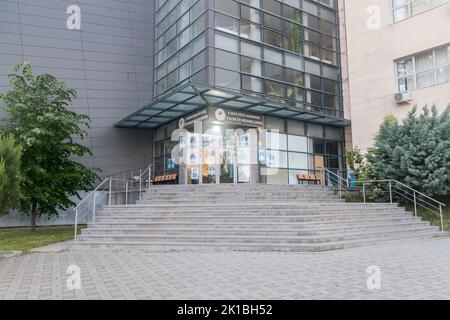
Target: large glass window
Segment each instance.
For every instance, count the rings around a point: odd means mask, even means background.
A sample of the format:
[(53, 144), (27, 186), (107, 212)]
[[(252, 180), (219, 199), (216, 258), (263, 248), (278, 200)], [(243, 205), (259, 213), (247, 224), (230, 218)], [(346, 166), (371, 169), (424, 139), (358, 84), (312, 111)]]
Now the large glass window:
[(272, 81), (266, 80), (266, 92), (269, 96), (270, 95), (281, 97), (284, 97), (284, 85), (281, 83), (276, 82)]
[(241, 17), (248, 20), (256, 23), (260, 23), (260, 12), (257, 10), (244, 5), (241, 5)]
[(240, 24), (240, 33), (241, 37), (257, 41), (261, 41), (261, 32), (260, 27), (254, 24), (245, 21), (241, 21)]
[(280, 33), (273, 31), (269, 30), (265, 30), (264, 33), (264, 41), (266, 44), (281, 48), (282, 46), (282, 36)]
[(262, 82), (260, 78), (252, 77), (253, 76), (242, 75), (242, 89), (248, 91), (256, 92), (261, 93), (262, 91)]
[(237, 38), (236, 38), (219, 33), (215, 33), (215, 45), (217, 48), (221, 48), (227, 50), (237, 52), (238, 50), (238, 42)]
[(281, 51), (278, 51), (267, 48), (265, 48), (264, 51), (264, 60), (272, 63), (282, 65), (283, 63), (283, 57)]
[(242, 41), (241, 44), (241, 54), (251, 57), (259, 59), (261, 59), (261, 47), (257, 45), (247, 42)]
[(245, 56), (241, 57), (241, 72), (250, 74), (256, 76), (261, 76), (261, 62), (258, 60), (253, 58), (243, 57)]
[(271, 12), (278, 15), (281, 15), (281, 3), (275, 0), (262, 0), (263, 5), (263, 9), (269, 12)]
[(215, 0), (215, 9), (222, 12), (226, 13), (232, 16), (237, 16), (238, 6), (237, 2), (236, 2), (232, 0)]
[(215, 18), (215, 26), (218, 30), (235, 34), (237, 35), (238, 33), (238, 20), (222, 14), (216, 13)]
[(215, 71), (215, 76), (216, 80), (215, 81), (216, 85), (221, 86), (227, 88), (239, 90), (241, 88), (240, 81), (240, 76), (238, 72), (229, 71), (224, 69), (216, 68)]
[(280, 66), (268, 63), (265, 63), (264, 66), (264, 74), (266, 78), (268, 78), (276, 80), (283, 81), (283, 68)]
[(236, 54), (231, 53), (226, 51), (216, 49), (215, 52), (215, 66), (230, 69), (235, 71), (239, 71), (240, 69), (239, 60), (239, 56)]

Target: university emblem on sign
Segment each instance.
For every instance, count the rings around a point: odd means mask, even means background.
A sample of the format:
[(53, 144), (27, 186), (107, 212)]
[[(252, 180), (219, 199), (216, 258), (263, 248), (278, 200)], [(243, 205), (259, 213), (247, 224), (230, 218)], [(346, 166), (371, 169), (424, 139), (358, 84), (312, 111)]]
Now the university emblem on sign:
[(181, 118), (179, 121), (179, 129), (183, 129), (185, 125), (185, 123), (186, 123), (184, 118)]
[(215, 116), (217, 120), (222, 122), (226, 120), (226, 113), (223, 109), (219, 108), (215, 111)]

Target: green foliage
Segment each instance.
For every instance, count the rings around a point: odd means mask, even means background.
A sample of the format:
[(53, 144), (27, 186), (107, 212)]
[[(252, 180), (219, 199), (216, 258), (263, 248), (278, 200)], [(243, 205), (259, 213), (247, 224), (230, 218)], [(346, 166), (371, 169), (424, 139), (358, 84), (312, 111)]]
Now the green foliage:
[(7, 213), (11, 209), (17, 206), (20, 195), (20, 167), (22, 150), (20, 146), (16, 144), (14, 139), (11, 135), (4, 137), (0, 137), (0, 215)]
[(21, 169), (22, 173), (21, 190), (22, 195), (19, 208), (24, 213), (30, 213), (30, 207), (32, 216), (44, 214), (56, 214), (58, 210), (66, 209), (74, 204), (70, 197), (79, 195), (77, 191), (90, 189), (98, 177), (95, 172), (74, 161), (74, 157), (81, 157), (92, 154), (88, 148), (78, 143), (75, 139), (82, 140), (86, 137), (90, 122), (89, 117), (69, 110), (68, 106), (76, 96), (76, 91), (71, 89), (51, 75), (45, 74), (34, 76), (30, 62), (26, 61), (14, 68), (14, 73), (10, 75), (10, 90), (0, 96), (4, 103), (4, 110), (9, 114), (9, 118), (4, 121), (4, 131), (14, 136), (23, 149)]
[(352, 150), (345, 150), (345, 159), (350, 170), (351, 170), (355, 173), (355, 177), (357, 181), (367, 180), (370, 175), (369, 173), (371, 165), (368, 162), (365, 156), (357, 146)]
[(450, 194), (450, 104), (442, 114), (438, 115), (437, 109), (433, 106), (430, 111), (427, 107), (423, 107), (423, 113), (417, 116), (415, 107), (400, 124), (393, 116), (385, 118), (375, 139), (375, 148), (367, 156), (369, 161), (372, 165), (373, 170), (372, 174), (375, 179), (396, 179), (431, 196)]

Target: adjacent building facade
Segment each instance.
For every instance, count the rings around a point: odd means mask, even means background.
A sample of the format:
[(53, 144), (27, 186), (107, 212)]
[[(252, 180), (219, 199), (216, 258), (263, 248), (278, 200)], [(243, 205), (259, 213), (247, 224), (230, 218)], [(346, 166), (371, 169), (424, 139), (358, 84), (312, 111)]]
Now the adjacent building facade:
[[(368, 3), (366, 1), (340, 0), (341, 24), (344, 36), (342, 38), (344, 74), (344, 93), (345, 109), (350, 111), (352, 123), (352, 140), (354, 146), (364, 149), (373, 146), (373, 139), (385, 115), (392, 114), (401, 120), (415, 104), (419, 107), (435, 105), (441, 112), (450, 102), (450, 4), (448, 0), (375, 0)], [(396, 93), (398, 101), (394, 101)]]

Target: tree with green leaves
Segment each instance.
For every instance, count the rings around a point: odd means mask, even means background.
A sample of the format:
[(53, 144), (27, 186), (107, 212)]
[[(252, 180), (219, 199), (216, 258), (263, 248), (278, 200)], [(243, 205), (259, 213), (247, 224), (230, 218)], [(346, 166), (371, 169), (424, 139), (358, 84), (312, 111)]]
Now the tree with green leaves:
[(0, 216), (6, 213), (11, 209), (15, 208), (18, 204), (20, 193), (20, 168), (22, 149), (15, 141), (13, 137), (11, 135), (3, 137), (0, 137)]
[(345, 151), (345, 158), (347, 165), (350, 170), (354, 172), (357, 181), (362, 181), (367, 180), (370, 175), (369, 174), (371, 167), (362, 151), (357, 147), (353, 148), (355, 149), (350, 149)]
[(90, 120), (88, 116), (71, 111), (67, 108), (76, 96), (76, 90), (67, 88), (65, 84), (49, 74), (34, 75), (29, 60), (14, 68), (14, 73), (10, 75), (10, 90), (0, 96), (8, 116), (4, 121), (2, 130), (7, 134), (11, 134), (23, 148), (21, 164), (21, 197), (19, 208), (22, 213), (31, 215), (31, 229), (35, 230), (37, 217), (41, 215), (55, 215), (60, 210), (65, 210), (75, 204), (70, 198), (75, 196), (79, 197), (79, 191), (89, 191), (98, 177), (96, 172), (75, 161), (73, 157), (81, 157), (92, 154), (88, 147), (76, 142), (86, 138)]
[(367, 156), (372, 166), (374, 179), (396, 179), (431, 196), (450, 195), (450, 104), (440, 116), (434, 105), (431, 110), (427, 107), (423, 107), (423, 113), (418, 116), (416, 108), (412, 109), (404, 120), (400, 123), (392, 116), (385, 118), (375, 139), (375, 148)]

